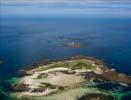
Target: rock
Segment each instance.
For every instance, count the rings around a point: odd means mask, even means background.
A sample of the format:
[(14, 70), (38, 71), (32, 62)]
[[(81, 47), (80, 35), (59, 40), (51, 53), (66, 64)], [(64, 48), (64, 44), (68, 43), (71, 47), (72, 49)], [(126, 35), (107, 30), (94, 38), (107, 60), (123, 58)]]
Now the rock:
[(101, 76), (102, 78), (113, 81), (117, 82), (121, 82), (124, 83), (131, 84), (131, 77), (129, 77), (124, 74), (115, 72), (116, 71), (107, 71), (109, 72), (104, 72)]
[(31, 91), (32, 92), (43, 92), (45, 89), (41, 87), (40, 88), (36, 88)]
[(21, 84), (16, 84), (12, 86), (13, 91), (21, 92), (25, 91), (24, 92), (29, 90), (28, 85), (23, 83), (19, 83)]
[(109, 95), (99, 94), (88, 94), (84, 96), (83, 96), (77, 100), (114, 100), (114, 98), (113, 97)]

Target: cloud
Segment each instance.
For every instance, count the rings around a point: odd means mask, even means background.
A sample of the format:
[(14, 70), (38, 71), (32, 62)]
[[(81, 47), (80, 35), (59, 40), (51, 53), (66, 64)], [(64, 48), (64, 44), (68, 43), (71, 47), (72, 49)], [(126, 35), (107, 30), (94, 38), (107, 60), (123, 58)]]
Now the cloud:
[(41, 4), (41, 2), (44, 3), (68, 3), (77, 2), (82, 3), (86, 3), (95, 2), (93, 3), (98, 2), (131, 2), (130, 0), (1, 0), (1, 2), (18, 2), (22, 3), (23, 2), (36, 3), (40, 2)]

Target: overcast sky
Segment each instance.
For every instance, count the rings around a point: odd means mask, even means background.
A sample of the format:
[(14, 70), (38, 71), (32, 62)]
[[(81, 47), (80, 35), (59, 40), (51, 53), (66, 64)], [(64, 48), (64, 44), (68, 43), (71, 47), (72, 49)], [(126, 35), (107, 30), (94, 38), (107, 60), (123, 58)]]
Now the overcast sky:
[(76, 15), (85, 16), (97, 16), (95, 15), (104, 16), (114, 16), (118, 17), (123, 16), (125, 17), (126, 16), (130, 17), (131, 15), (131, 0), (0, 0), (0, 15), (5, 16), (32, 16), (32, 15), (36, 16), (53, 15), (60, 16), (60, 15), (64, 16), (69, 15), (67, 16), (73, 15), (71, 16)]

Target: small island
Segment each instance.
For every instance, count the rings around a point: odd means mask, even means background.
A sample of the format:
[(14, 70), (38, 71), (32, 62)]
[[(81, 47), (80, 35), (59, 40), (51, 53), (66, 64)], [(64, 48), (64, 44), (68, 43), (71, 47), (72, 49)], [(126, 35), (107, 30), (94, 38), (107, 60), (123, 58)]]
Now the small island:
[(128, 96), (127, 94), (131, 95), (131, 77), (121, 73), (118, 73), (113, 69), (108, 68), (103, 62), (97, 59), (91, 57), (87, 57), (78, 56), (74, 57), (69, 58), (56, 61), (49, 61), (48, 63), (35, 65), (29, 68), (25, 68), (20, 70), (20, 73), (24, 76), (17, 78), (17, 82), (13, 83), (11, 86), (11, 90), (12, 90), (9, 94), (11, 98), (15, 98), (17, 100), (69, 100), (118, 100), (117, 98), (121, 98), (119, 100), (123, 100), (123, 98), (127, 98)]
[(79, 43), (71, 42), (69, 43), (67, 43), (66, 46), (74, 48), (79, 48), (83, 46)]

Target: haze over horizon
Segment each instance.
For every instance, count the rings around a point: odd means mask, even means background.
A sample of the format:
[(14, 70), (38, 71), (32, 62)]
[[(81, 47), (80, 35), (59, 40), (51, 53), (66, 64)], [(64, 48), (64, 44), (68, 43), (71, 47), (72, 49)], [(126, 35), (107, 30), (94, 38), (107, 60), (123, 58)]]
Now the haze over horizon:
[(27, 15), (33, 16), (31, 15), (38, 16), (48, 15), (63, 16), (69, 16), (67, 15), (76, 16), (83, 16), (81, 15), (88, 16), (97, 16), (95, 15), (102, 16), (119, 17), (130, 17), (131, 15), (131, 1), (129, 0), (22, 0), (24, 1), (18, 0), (1, 0), (0, 5), (1, 3), (0, 15), (9, 16), (22, 16), (20, 15), (29, 16)]

